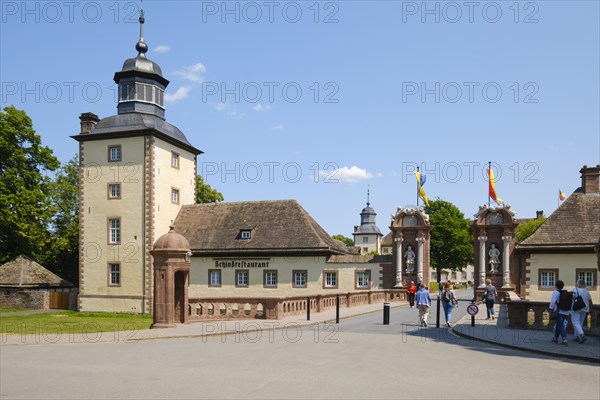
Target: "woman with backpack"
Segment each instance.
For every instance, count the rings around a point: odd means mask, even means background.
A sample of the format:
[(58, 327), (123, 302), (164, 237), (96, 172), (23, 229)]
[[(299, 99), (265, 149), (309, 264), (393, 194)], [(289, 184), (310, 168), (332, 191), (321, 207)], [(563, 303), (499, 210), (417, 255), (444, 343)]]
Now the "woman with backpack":
[(444, 286), (444, 289), (442, 293), (442, 304), (446, 321), (446, 326), (450, 327), (451, 316), (453, 309), (458, 302), (458, 301), (454, 292), (452, 289), (452, 283), (449, 281), (447, 281)]
[(570, 294), (565, 290), (563, 290), (564, 286), (564, 282), (561, 280), (557, 280), (555, 284), (556, 290), (553, 291), (549, 307), (552, 312), (552, 317), (555, 321), (554, 334), (552, 341), (554, 343), (558, 343), (558, 336), (561, 335), (561, 344), (568, 345), (566, 330), (567, 320), (571, 307), (572, 300)]
[[(586, 315), (589, 311), (591, 302), (591, 296), (587, 289), (587, 286), (585, 280), (579, 279), (576, 287), (572, 291), (574, 300), (571, 312), (571, 321), (574, 328), (575, 337), (575, 341), (582, 344), (588, 339), (584, 336), (583, 325)], [(577, 304), (582, 301), (584, 306), (582, 309)], [(581, 295), (581, 300), (576, 299)]]

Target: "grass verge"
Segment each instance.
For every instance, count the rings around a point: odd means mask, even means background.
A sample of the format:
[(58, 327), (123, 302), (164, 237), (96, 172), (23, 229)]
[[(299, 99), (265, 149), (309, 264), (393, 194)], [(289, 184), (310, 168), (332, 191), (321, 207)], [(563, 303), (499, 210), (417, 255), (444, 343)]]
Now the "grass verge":
[(50, 313), (27, 315), (4, 316), (0, 317), (0, 334), (15, 334), (19, 335), (26, 334), (60, 334), (108, 332), (149, 329), (152, 322), (152, 316), (147, 315), (116, 313), (87, 312), (65, 311), (58, 311)]
[(0, 307), (0, 313), (16, 312), (23, 311), (30, 311), (35, 310), (37, 309), (31, 308), (6, 308)]

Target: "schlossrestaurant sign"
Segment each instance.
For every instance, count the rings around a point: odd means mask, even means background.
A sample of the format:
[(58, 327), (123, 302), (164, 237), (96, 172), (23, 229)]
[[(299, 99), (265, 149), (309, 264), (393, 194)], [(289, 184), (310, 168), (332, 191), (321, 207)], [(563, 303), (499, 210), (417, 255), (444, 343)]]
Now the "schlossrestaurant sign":
[(270, 260), (268, 259), (251, 259), (247, 260), (219, 259), (214, 259), (215, 264), (215, 268), (268, 268)]

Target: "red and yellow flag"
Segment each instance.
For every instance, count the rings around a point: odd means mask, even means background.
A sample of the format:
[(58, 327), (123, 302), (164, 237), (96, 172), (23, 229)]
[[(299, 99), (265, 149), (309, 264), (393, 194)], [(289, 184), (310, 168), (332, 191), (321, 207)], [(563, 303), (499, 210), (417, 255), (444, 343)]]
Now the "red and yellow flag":
[(489, 197), (494, 200), (498, 205), (499, 203), (504, 201), (498, 197), (497, 198), (495, 183), (495, 179), (494, 174), (492, 169), (488, 167), (487, 170), (488, 175), (489, 179)]
[(559, 199), (562, 201), (566, 199), (567, 198), (566, 194), (559, 189)]

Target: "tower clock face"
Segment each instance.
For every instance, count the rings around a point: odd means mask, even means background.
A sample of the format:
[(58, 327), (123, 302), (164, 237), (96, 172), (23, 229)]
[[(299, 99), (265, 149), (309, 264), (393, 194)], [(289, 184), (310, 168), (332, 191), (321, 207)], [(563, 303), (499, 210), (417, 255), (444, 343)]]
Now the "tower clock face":
[(503, 213), (496, 212), (492, 212), (494, 213), (489, 213), (486, 217), (486, 223), (489, 225), (496, 224), (500, 224), (504, 223), (504, 218), (502, 214)]

